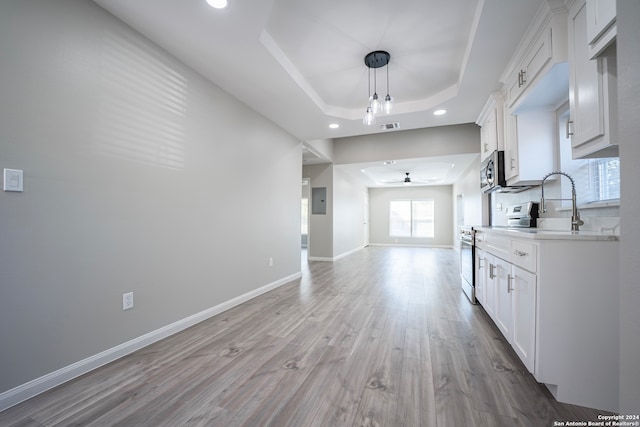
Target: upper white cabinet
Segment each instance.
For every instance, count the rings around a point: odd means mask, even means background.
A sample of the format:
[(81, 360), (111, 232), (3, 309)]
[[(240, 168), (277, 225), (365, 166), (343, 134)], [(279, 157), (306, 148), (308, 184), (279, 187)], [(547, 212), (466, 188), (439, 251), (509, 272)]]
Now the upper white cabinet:
[(483, 160), (496, 150), (503, 150), (503, 111), (502, 107), (503, 103), (503, 99), (501, 93), (493, 93), (487, 101), (476, 122), (481, 128), (481, 160)]
[(613, 157), (618, 156), (617, 136), (617, 92), (616, 88), (617, 80), (616, 58), (603, 56), (592, 60), (588, 40), (588, 11), (585, 0), (579, 0), (574, 3), (569, 12), (569, 59), (570, 71), (569, 75), (570, 87), (569, 93), (570, 109), (570, 120), (567, 124), (567, 132), (571, 137), (573, 158), (604, 157)]
[(555, 147), (555, 113), (547, 109), (535, 109), (522, 112), (518, 114), (510, 114), (505, 104), (504, 118), (505, 176), (508, 186), (516, 186), (539, 185), (543, 177), (551, 171), (556, 169), (557, 159)]
[[(551, 93), (557, 85), (557, 78), (544, 78), (550, 70), (556, 65), (567, 61), (567, 28), (566, 11), (552, 10), (546, 1), (541, 7), (518, 47), (515, 54), (501, 78), (505, 89), (507, 106), (510, 111), (518, 110), (524, 100), (546, 95)], [(528, 96), (532, 92), (539, 92), (533, 97)], [(544, 86), (548, 84), (553, 86), (547, 90)]]
[(553, 111), (562, 103), (566, 101), (569, 91), (569, 76), (567, 36), (567, 10), (563, 7), (550, 7), (550, 2), (544, 1), (519, 44), (515, 53), (502, 76), (504, 98), (502, 115), (503, 143), (505, 154), (505, 178), (509, 187), (538, 185), (546, 174), (556, 168), (557, 159), (555, 146), (557, 130)]
[(616, 21), (616, 0), (586, 0), (586, 17), (587, 42), (589, 46), (589, 52), (590, 58), (594, 58), (599, 55), (615, 40), (617, 32)]

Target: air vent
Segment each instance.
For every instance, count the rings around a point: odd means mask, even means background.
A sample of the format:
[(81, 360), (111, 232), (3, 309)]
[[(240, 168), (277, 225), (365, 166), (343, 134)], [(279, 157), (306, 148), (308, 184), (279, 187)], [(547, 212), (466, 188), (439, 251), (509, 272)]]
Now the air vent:
[(397, 129), (399, 129), (400, 126), (398, 122), (392, 122), (394, 123), (389, 123), (380, 125), (381, 129), (385, 131)]

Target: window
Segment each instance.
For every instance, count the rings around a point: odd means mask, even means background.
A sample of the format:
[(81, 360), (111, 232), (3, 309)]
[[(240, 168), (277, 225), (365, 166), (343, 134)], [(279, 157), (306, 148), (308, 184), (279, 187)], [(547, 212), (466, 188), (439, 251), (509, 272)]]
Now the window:
[(392, 200), (390, 203), (390, 225), (389, 232), (391, 237), (434, 238), (434, 200)]
[[(571, 175), (576, 184), (577, 203), (581, 205), (603, 201), (620, 199), (620, 167), (619, 158), (572, 159), (570, 138), (566, 138), (564, 127), (569, 115), (569, 110), (559, 115), (559, 125), (562, 129), (560, 133), (560, 148), (561, 170)], [(562, 180), (562, 198), (571, 198), (571, 188), (568, 181)], [(570, 206), (570, 201), (564, 204)]]

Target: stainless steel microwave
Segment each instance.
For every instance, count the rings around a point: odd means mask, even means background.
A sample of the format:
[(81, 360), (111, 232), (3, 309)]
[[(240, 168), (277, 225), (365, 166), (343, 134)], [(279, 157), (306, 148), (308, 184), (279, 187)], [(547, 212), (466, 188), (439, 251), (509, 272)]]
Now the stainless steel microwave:
[(485, 192), (490, 192), (499, 188), (506, 186), (504, 167), (504, 151), (499, 150), (494, 152), (481, 163), (480, 176), (480, 183), (481, 191)]

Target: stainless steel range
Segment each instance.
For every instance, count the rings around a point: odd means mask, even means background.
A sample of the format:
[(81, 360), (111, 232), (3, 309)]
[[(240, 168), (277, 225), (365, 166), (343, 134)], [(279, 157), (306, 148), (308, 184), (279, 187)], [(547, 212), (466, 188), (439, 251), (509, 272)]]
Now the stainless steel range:
[(459, 229), (460, 253), (460, 270), (462, 289), (472, 303), (476, 305), (477, 301), (475, 295), (475, 282), (474, 277), (475, 265), (475, 231), (472, 226), (461, 226)]
[(516, 205), (508, 206), (506, 211), (507, 221), (507, 226), (514, 228), (528, 228), (537, 226), (538, 210), (538, 202), (526, 202)]

